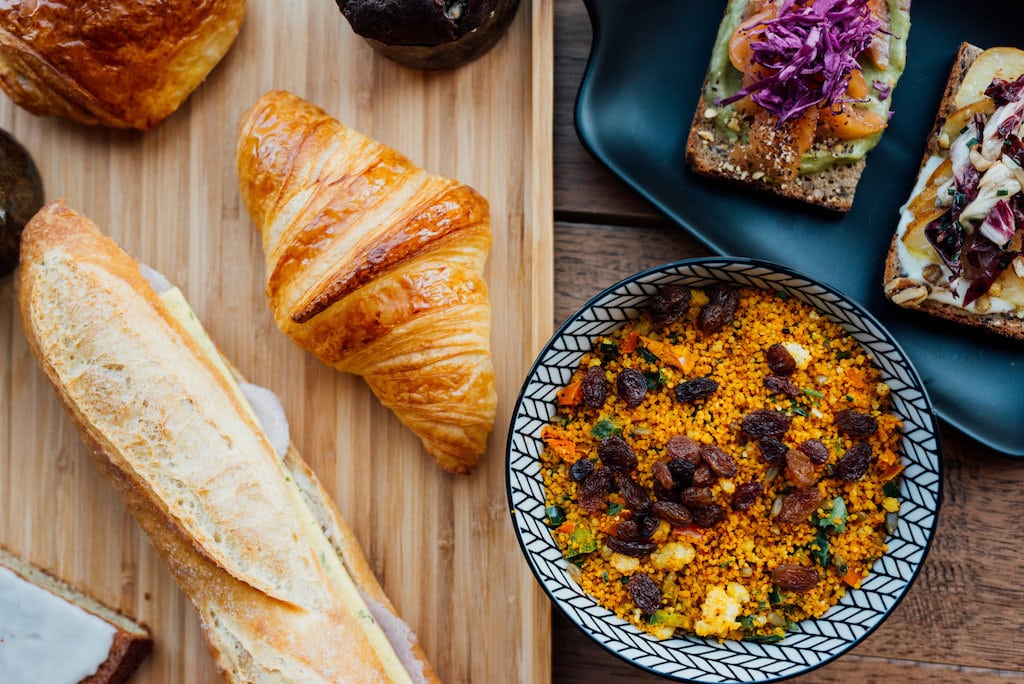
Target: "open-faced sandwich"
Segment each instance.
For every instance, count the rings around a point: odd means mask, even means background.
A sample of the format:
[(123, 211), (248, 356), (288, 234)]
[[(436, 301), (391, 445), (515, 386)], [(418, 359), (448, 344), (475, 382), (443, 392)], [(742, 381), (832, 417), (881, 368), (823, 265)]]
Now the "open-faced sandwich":
[(911, 198), (903, 208), (885, 265), (884, 282), (886, 296), (896, 304), (1024, 340), (1024, 259), (1021, 255), (1024, 221), (1024, 51), (1015, 48), (997, 47), (985, 51), (965, 43), (957, 55)]
[(910, 0), (730, 0), (718, 33), (704, 87), (693, 120), (687, 144), (687, 163), (697, 172), (759, 187), (774, 193), (843, 212), (850, 210), (867, 152), (877, 144), (888, 123), (890, 96), (904, 67)]

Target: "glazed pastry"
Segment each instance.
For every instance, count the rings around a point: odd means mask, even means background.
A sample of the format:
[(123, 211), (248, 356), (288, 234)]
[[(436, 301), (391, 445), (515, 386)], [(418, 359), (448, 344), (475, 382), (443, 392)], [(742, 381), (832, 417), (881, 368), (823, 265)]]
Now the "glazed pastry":
[(0, 548), (0, 658), (0, 671), (6, 684), (26, 684), (40, 682), (55, 684), (73, 684), (84, 681), (90, 684), (115, 684), (127, 681), (152, 650), (152, 638), (144, 626), (101, 604), (89, 596), (5, 550)]
[(35, 114), (59, 115), (84, 124), (148, 130), (174, 112), (228, 51), (240, 29), (245, 7), (245, 0), (115, 0), (47, 1), (25, 0), (5, 2), (0, 7), (0, 86), (19, 105)]
[(58, 202), (47, 206), (27, 224), (22, 241), (19, 299), (28, 343), (90, 450), (198, 612), (213, 659), (226, 680), (234, 682), (436, 682), (412, 634), (397, 617), (331, 500), (286, 438), (278, 440), (280, 420), (268, 420), (268, 391), (245, 386), (217, 351), (178, 289), (139, 265), (86, 219)]
[(262, 235), (267, 261), (267, 294), (277, 325), (296, 342), (336, 369), (362, 375), (379, 399), (421, 438), (427, 451), (448, 471), (466, 473), (475, 465), (493, 427), (496, 405), (495, 379), (489, 347), (490, 309), (482, 271), (491, 240), (487, 201), (467, 185), (422, 171), (403, 155), (339, 123), (317, 107), (288, 92), (276, 91), (265, 94), (243, 117), (237, 159), (242, 197)]

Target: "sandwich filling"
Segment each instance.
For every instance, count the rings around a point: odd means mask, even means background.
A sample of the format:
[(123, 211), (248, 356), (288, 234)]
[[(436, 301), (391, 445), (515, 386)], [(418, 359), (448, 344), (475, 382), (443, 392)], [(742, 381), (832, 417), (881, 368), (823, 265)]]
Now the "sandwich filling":
[(889, 120), (889, 96), (903, 70), (909, 19), (905, 0), (730, 0), (713, 51), (704, 100), (710, 105), (703, 115), (714, 120), (718, 135), (735, 143), (731, 161), (740, 167), (779, 180), (821, 172), (836, 165), (855, 162), (876, 145)]

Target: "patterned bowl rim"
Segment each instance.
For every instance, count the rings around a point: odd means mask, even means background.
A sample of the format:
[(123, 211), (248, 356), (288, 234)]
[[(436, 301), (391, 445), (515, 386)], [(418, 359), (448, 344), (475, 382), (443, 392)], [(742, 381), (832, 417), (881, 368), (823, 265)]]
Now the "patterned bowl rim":
[[(776, 682), (804, 674), (835, 660), (867, 638), (896, 609), (917, 577), (933, 541), (943, 490), (941, 446), (938, 421), (921, 379), (903, 349), (870, 312), (835, 288), (792, 268), (762, 260), (739, 257), (711, 257), (675, 261), (638, 272), (602, 290), (567, 318), (541, 348), (523, 383), (512, 412), (506, 445), (505, 476), (509, 510), (519, 546), (534, 576), (549, 599), (568, 620), (602, 648), (623, 661), (648, 672), (677, 681), (710, 682)], [(878, 559), (861, 588), (849, 590), (841, 601), (820, 618), (802, 621), (801, 627), (829, 627), (813, 634), (801, 630), (774, 644), (727, 640), (723, 642), (686, 635), (658, 642), (599, 605), (567, 577), (566, 563), (542, 520), (543, 490), (538, 465), (525, 475), (514, 468), (517, 460), (535, 464), (540, 447), (539, 430), (548, 420), (523, 414), (529, 390), (555, 350), (556, 344), (595, 307), (636, 285), (657, 285), (682, 281), (698, 286), (724, 281), (765, 289), (765, 282), (800, 299), (849, 331), (861, 346), (878, 345), (888, 349), (884, 356), (900, 370), (905, 387), (893, 391), (893, 408), (915, 409), (908, 415), (900, 413), (905, 422), (902, 460), (917, 456), (903, 473), (899, 527), (888, 539), (890, 549)], [(639, 313), (639, 308), (608, 304), (609, 308), (632, 308), (630, 316), (602, 322), (603, 328), (578, 335), (591, 339)], [(540, 517), (524, 510), (524, 504), (537, 505), (537, 497), (522, 486), (530, 483), (540, 495)], [(894, 557), (893, 542), (910, 549), (909, 557)], [(551, 366), (573, 368), (585, 351), (575, 350), (568, 354), (574, 364)], [(846, 622), (858, 613), (868, 614), (862, 625)], [(534, 550), (526, 536), (531, 536), (544, 548)], [(531, 422), (532, 429), (524, 431), (517, 427), (521, 421)], [(885, 573), (894, 570), (900, 574), (886, 581)], [(836, 624), (842, 625), (848, 636), (837, 634)], [(532, 455), (522, 448), (530, 443), (536, 450)], [(876, 367), (882, 367), (876, 351), (872, 350)], [(884, 379), (891, 384), (893, 379), (883, 367)], [(810, 651), (815, 658), (794, 658)], [(547, 576), (542, 569), (561, 570)], [(845, 312), (850, 320), (844, 321), (839, 312)], [(908, 434), (907, 423), (916, 427)]]

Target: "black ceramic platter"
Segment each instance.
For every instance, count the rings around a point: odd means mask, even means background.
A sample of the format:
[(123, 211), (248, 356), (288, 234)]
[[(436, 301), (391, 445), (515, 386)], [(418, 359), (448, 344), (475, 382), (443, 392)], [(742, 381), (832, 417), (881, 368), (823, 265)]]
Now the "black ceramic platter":
[(938, 414), (948, 423), (991, 448), (1024, 459), (1024, 347), (1022, 343), (896, 307), (885, 299), (881, 289), (883, 262), (903, 204), (913, 188), (923, 152), (956, 50), (963, 40), (983, 48), (1006, 45), (1024, 48), (1024, 4), (1018, 0), (990, 0), (981, 4), (938, 0), (919, 0), (912, 5), (906, 70), (893, 94), (893, 118), (879, 145), (870, 153), (851, 213), (842, 216), (692, 174), (684, 163), (686, 139), (725, 4), (724, 0), (650, 0), (646, 2), (586, 0), (594, 31), (593, 48), (576, 104), (576, 131), (592, 155), (715, 253), (775, 261), (821, 279), (857, 302), (879, 319), (906, 351), (924, 381)]

